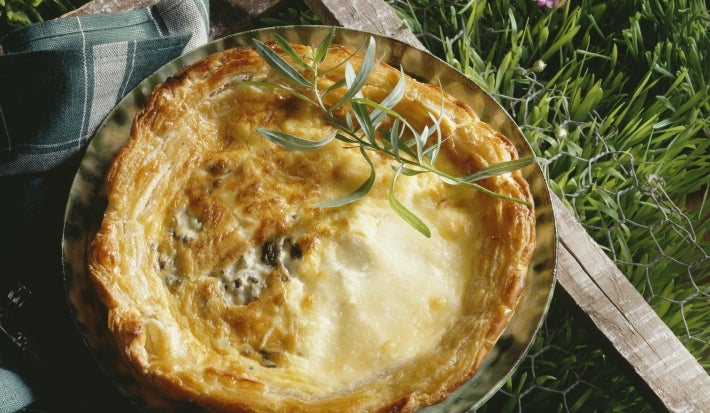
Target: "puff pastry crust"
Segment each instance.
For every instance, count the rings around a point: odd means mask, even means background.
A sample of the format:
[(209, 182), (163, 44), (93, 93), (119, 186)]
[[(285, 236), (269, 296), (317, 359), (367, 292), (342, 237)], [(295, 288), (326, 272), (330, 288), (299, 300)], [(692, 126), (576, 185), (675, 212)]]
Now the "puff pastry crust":
[[(241, 80), (282, 82), (253, 49), (240, 47), (216, 53), (185, 69), (156, 88), (134, 120), (130, 140), (117, 154), (104, 181), (108, 204), (88, 257), (91, 278), (108, 313), (108, 331), (137, 379), (162, 396), (217, 411), (272, 412), (409, 412), (439, 402), (473, 375), (507, 325), (521, 294), (535, 242), (535, 215), (532, 207), (491, 197), (473, 189), (448, 185), (429, 173), (397, 180), (397, 198), (424, 220), (433, 232), (428, 240), (395, 215), (389, 206), (388, 193), (392, 176), (391, 161), (375, 153), (371, 155), (379, 177), (367, 197), (343, 207), (324, 209), (313, 206), (320, 201), (337, 198), (352, 192), (370, 173), (360, 152), (336, 140), (316, 152), (293, 152), (277, 146), (260, 136), (255, 128), (264, 127), (316, 139), (333, 132), (310, 106), (280, 90), (244, 84)], [(441, 130), (445, 138), (437, 165), (460, 176), (518, 156), (508, 139), (490, 128), (466, 104), (433, 86), (408, 78), (405, 96), (395, 109), (420, 129), (442, 110)], [(362, 93), (377, 102), (386, 96), (398, 81), (401, 72), (381, 62), (374, 69)], [(494, 191), (532, 202), (531, 191), (519, 171), (484, 180), (483, 185)], [(321, 82), (322, 90), (344, 77), (342, 63), (352, 52), (333, 45), (323, 66), (334, 67)], [(308, 55), (309, 47), (293, 45), (300, 54)], [(350, 60), (357, 69), (362, 57), (355, 55)]]

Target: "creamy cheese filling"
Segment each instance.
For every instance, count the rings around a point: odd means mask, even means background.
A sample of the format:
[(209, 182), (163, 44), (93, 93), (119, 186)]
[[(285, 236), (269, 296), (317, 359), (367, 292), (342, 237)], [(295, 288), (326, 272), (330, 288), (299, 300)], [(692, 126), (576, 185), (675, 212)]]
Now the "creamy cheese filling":
[[(299, 269), (304, 276), (287, 284), (287, 301), (293, 306), (299, 307), (297, 352), (304, 356), (295, 362), (308, 377), (322, 385), (338, 385), (371, 379), (373, 372), (382, 374), (419, 354), (433, 350), (458, 314), (460, 295), (464, 288), (460, 274), (464, 270), (459, 255), (460, 247), (435, 235), (430, 239), (423, 237), (402, 220), (395, 216), (386, 203), (363, 201), (348, 218), (350, 230), (341, 232), (306, 259)], [(313, 303), (305, 309), (301, 303), (308, 298)], [(313, 274), (311, 267), (318, 269)]]

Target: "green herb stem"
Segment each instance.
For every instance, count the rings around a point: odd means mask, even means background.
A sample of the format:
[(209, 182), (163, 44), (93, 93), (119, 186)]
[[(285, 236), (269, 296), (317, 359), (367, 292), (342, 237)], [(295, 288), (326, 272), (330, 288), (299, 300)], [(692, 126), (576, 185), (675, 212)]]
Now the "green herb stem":
[[(254, 39), (255, 49), (264, 60), (288, 85), (271, 82), (255, 82), (245, 81), (241, 83), (262, 87), (271, 87), (286, 92), (319, 109), (323, 120), (335, 128), (335, 132), (321, 139), (313, 141), (285, 133), (261, 128), (257, 130), (262, 136), (276, 144), (293, 151), (309, 151), (319, 149), (336, 139), (359, 148), (360, 152), (370, 167), (370, 175), (355, 191), (341, 198), (317, 203), (318, 207), (338, 207), (357, 201), (369, 193), (376, 179), (376, 170), (368, 152), (377, 152), (393, 159), (394, 174), (390, 188), (390, 205), (395, 212), (415, 229), (427, 237), (431, 237), (431, 232), (424, 222), (396, 198), (393, 184), (400, 175), (411, 176), (423, 173), (433, 173), (448, 184), (467, 186), (493, 197), (532, 206), (529, 201), (507, 196), (488, 189), (476, 181), (512, 172), (537, 161), (537, 158), (527, 158), (499, 163), (464, 177), (457, 177), (438, 169), (435, 164), (443, 142), (440, 126), (441, 118), (430, 113), (431, 124), (424, 126), (421, 131), (416, 130), (405, 117), (394, 109), (404, 96), (406, 87), (406, 75), (401, 68), (398, 82), (380, 103), (363, 96), (362, 90), (375, 65), (376, 43), (372, 36), (368, 39), (360, 66), (357, 72), (348, 59), (339, 64), (344, 65), (345, 79), (335, 83), (324, 90), (319, 90), (320, 64), (324, 62), (335, 33), (334, 27), (310, 56), (300, 56), (283, 37), (276, 35), (274, 39), (283, 52), (293, 63), (288, 61), (264, 43)], [(344, 89), (346, 91), (331, 104), (325, 104), (327, 94)], [(336, 110), (348, 104), (351, 110), (346, 112), (344, 120), (336, 115)], [(381, 125), (388, 116), (392, 121), (391, 129), (383, 129)], [(300, 90), (310, 91), (310, 97)]]

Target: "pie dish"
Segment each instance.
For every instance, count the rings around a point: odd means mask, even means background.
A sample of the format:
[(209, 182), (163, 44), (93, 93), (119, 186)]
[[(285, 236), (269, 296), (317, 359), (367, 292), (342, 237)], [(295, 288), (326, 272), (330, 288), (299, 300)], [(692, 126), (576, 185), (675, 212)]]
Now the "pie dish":
[[(483, 185), (490, 190), (528, 203), (514, 202), (448, 183), (428, 173), (397, 180), (396, 195), (428, 224), (433, 234), (427, 239), (394, 214), (387, 196), (392, 179), (392, 160), (375, 153), (370, 157), (378, 176), (368, 196), (339, 208), (320, 208), (316, 202), (344, 196), (368, 176), (369, 167), (357, 149), (335, 140), (317, 151), (295, 152), (278, 146), (260, 136), (257, 127), (285, 131), (316, 139), (333, 132), (312, 107), (277, 88), (265, 88), (249, 82), (280, 81), (252, 47), (235, 44), (204, 54), (157, 83), (138, 107), (129, 138), (105, 144), (111, 147), (101, 158), (103, 185), (93, 225), (84, 239), (85, 265), (83, 291), (94, 292), (101, 315), (87, 332), (89, 344), (113, 354), (122, 374), (130, 377), (150, 394), (148, 405), (184, 403), (218, 411), (411, 411), (444, 401), (479, 371), (513, 317), (526, 288), (540, 281), (528, 279), (540, 252), (537, 187), (520, 170), (484, 180)], [(519, 157), (517, 146), (505, 135), (480, 118), (497, 105), (476, 113), (471, 105), (437, 87), (408, 76), (405, 93), (396, 110), (419, 130), (440, 112), (443, 141), (438, 162), (448, 172), (462, 177), (491, 164)], [(377, 64), (362, 93), (378, 102), (392, 89), (401, 72), (384, 62)], [(358, 67), (362, 56), (336, 45), (327, 54), (323, 89), (343, 78), (344, 59)], [(72, 244), (65, 239), (65, 262), (72, 263)], [(293, 44), (298, 54), (309, 55), (309, 46)], [(81, 324), (88, 311), (76, 308)], [(543, 313), (550, 296), (547, 289), (542, 301)]]

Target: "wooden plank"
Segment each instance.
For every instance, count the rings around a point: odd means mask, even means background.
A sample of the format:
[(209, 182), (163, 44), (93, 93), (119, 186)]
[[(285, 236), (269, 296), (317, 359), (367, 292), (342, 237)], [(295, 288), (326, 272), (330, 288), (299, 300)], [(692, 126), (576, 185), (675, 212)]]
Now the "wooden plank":
[(586, 232), (582, 226), (556, 196), (552, 196), (559, 236), (557, 280), (581, 310), (586, 314), (643, 383), (670, 412), (700, 412), (710, 408), (710, 377), (667, 326), (650, 307), (639, 293)]
[[(559, 283), (602, 334), (606, 337), (613, 348), (629, 365), (638, 382), (647, 388), (639, 390), (643, 393), (651, 392), (655, 403), (659, 403), (667, 410), (677, 412), (701, 412), (710, 409), (710, 376), (670, 330), (616, 266), (604, 253), (557, 197), (553, 195), (553, 203), (555, 210), (560, 241), (557, 274)], [(393, 37), (423, 49), (422, 45), (383, 0), (306, 0), (306, 4), (325, 22)]]
[(61, 17), (68, 17), (116, 12), (127, 11), (150, 6), (158, 2), (160, 0), (95, 0), (85, 3), (80, 7), (65, 14)]
[(396, 39), (426, 51), (423, 45), (389, 6), (381, 0), (350, 0), (346, 1), (340, 0), (304, 0), (307, 6), (313, 10), (324, 23), (330, 24), (382, 35)]

